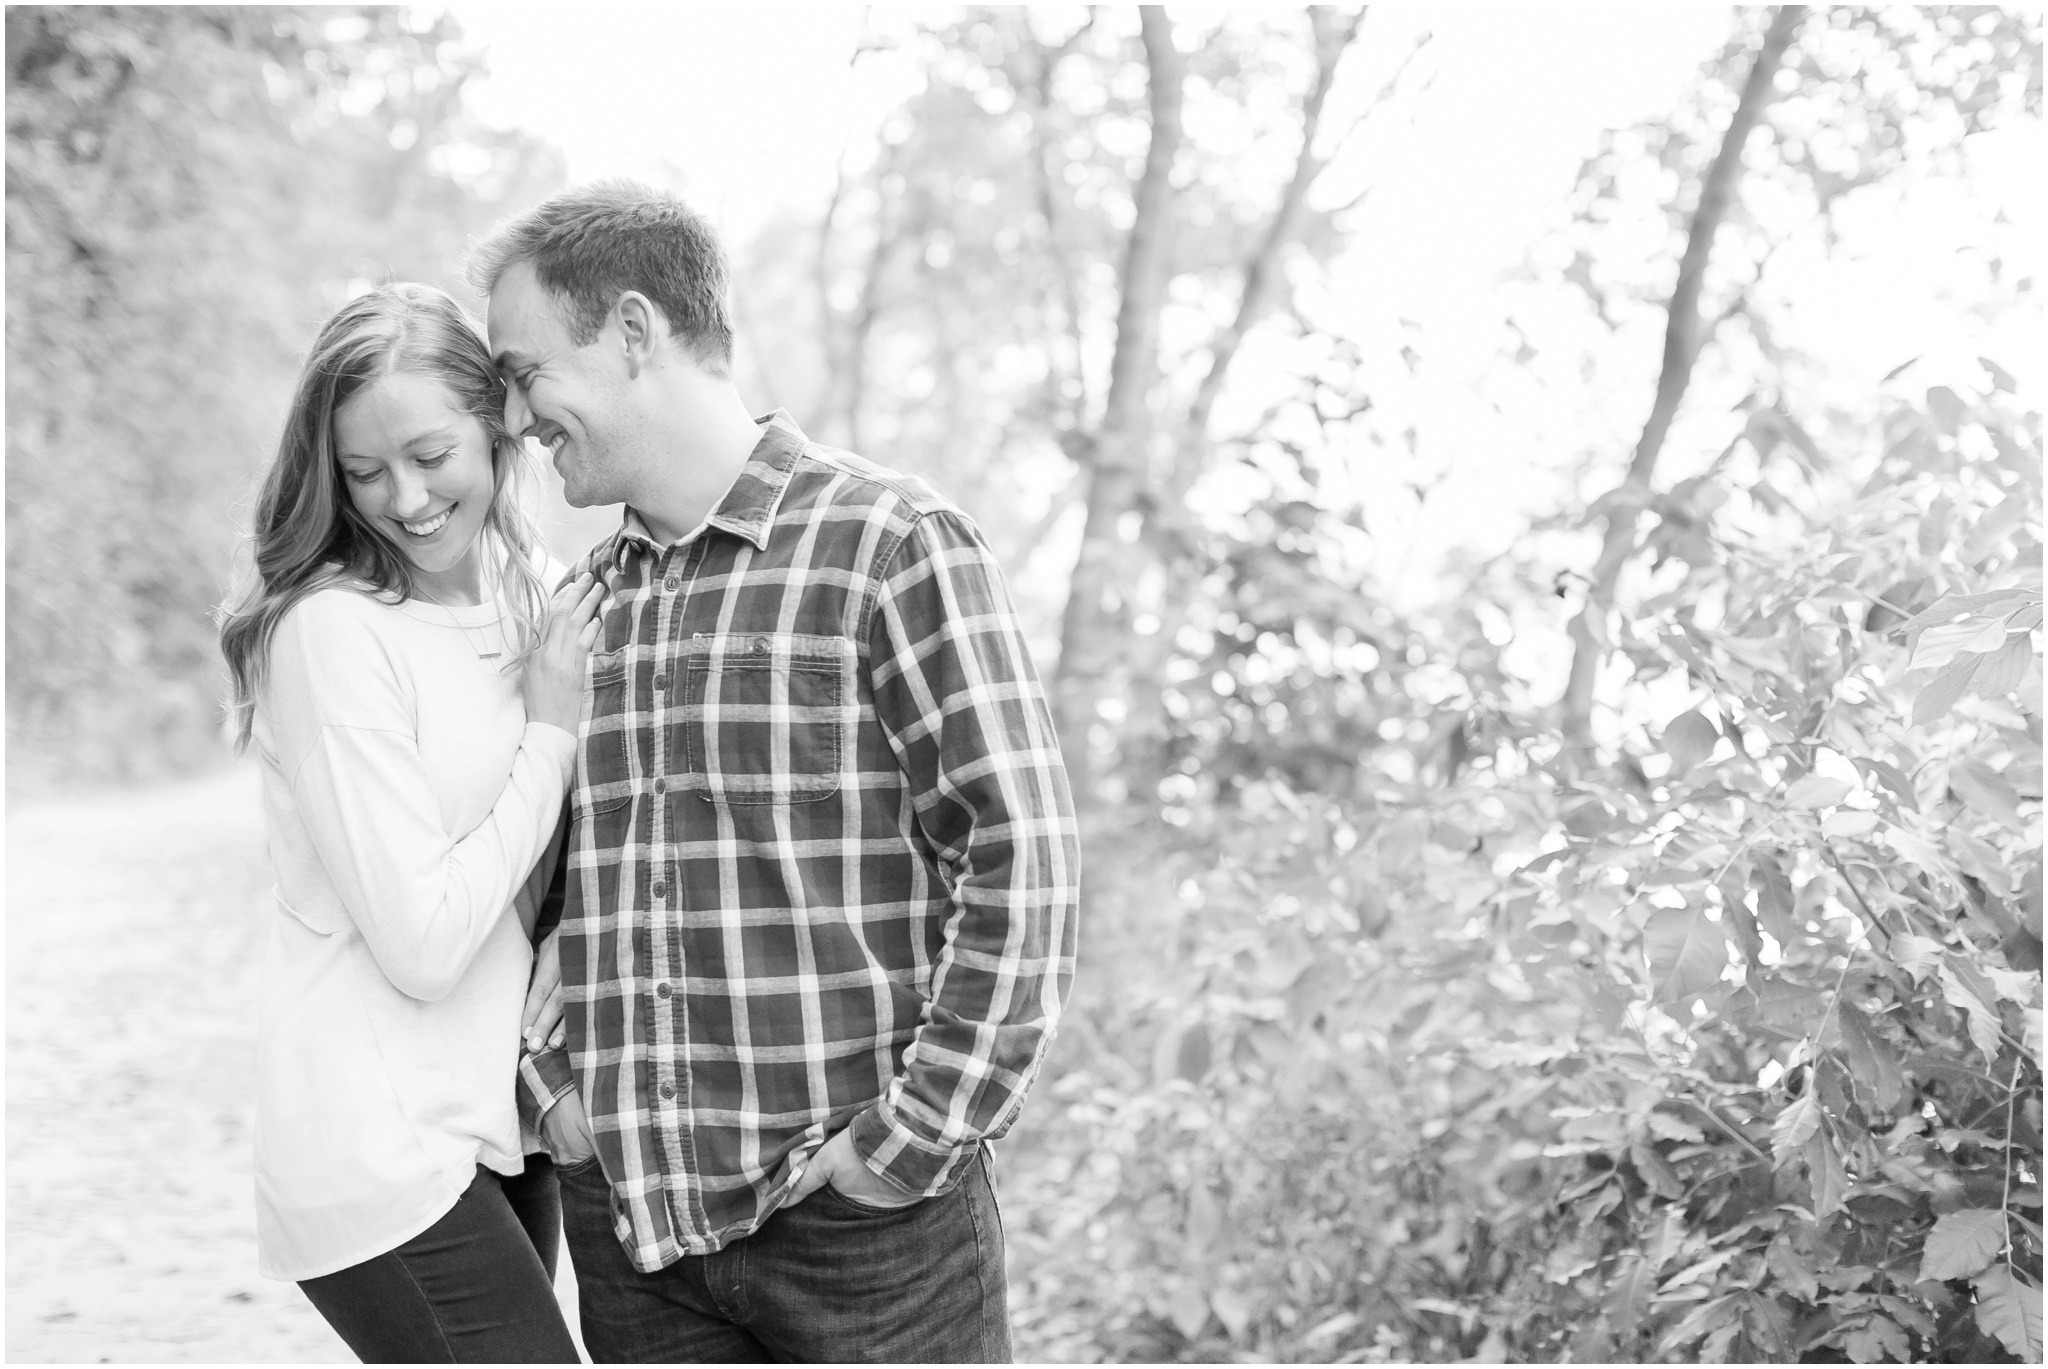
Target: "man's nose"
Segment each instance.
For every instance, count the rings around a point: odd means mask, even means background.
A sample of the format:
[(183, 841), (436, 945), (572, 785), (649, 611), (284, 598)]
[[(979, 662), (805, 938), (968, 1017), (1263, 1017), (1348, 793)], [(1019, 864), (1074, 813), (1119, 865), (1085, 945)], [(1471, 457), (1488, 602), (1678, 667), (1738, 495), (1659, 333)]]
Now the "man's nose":
[(524, 398), (523, 391), (518, 385), (507, 383), (504, 418), (507, 429), (516, 437), (527, 437), (534, 420)]

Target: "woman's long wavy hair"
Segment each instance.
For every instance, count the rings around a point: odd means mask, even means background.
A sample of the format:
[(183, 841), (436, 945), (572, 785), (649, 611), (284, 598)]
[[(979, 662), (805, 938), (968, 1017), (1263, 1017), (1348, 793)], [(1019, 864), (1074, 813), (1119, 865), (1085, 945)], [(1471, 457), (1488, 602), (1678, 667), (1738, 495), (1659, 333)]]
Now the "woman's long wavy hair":
[(231, 675), (230, 715), (238, 750), (247, 746), (272, 634), (291, 608), (321, 587), (357, 583), (390, 602), (404, 602), (416, 593), (413, 567), (400, 547), (358, 512), (349, 497), (335, 448), (334, 419), (339, 408), (378, 377), (395, 371), (428, 377), (444, 383), (459, 407), (481, 422), (490, 440), (495, 493), (480, 536), (485, 579), (513, 620), (519, 647), (506, 668), (527, 656), (540, 640), (549, 598), (541, 577), (543, 552), (530, 504), (528, 461), (521, 443), (504, 427), (504, 383), (475, 324), (449, 295), (428, 285), (395, 282), (352, 299), (324, 323), (301, 371), (278, 451), (263, 481), (249, 542), (253, 557), (242, 588), (217, 614), (221, 648)]

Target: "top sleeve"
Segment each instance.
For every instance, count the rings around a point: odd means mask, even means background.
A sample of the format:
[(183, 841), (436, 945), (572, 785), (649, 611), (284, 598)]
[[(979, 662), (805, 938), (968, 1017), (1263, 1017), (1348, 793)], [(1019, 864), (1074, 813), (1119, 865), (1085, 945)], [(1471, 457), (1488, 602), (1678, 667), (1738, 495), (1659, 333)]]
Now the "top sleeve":
[(1050, 1043), (1072, 977), (1079, 888), (1079, 843), (1074, 811), (1052, 718), (999, 569), (977, 531), (960, 515), (941, 513), (923, 517), (891, 559), (870, 627), (870, 669), (876, 714), (902, 770), (920, 828), (946, 868), (953, 906), (933, 970), (926, 1013), (906, 1051), (904, 1068), (876, 1104), (852, 1123), (856, 1149), (870, 1169), (911, 1192), (942, 1192), (981, 1140), (1006, 1131)]
[(572, 735), (548, 724), (528, 723), (507, 781), (487, 817), (470, 833), (448, 833), (416, 740), (414, 701), (405, 674), (373, 622), (374, 604), (348, 602), (349, 591), (329, 591), (305, 600), (280, 624), (271, 644), (265, 693), (275, 748), (310, 840), (337, 895), (391, 984), (412, 997), (433, 1002), (452, 991), (519, 891), (554, 832), (576, 749)]

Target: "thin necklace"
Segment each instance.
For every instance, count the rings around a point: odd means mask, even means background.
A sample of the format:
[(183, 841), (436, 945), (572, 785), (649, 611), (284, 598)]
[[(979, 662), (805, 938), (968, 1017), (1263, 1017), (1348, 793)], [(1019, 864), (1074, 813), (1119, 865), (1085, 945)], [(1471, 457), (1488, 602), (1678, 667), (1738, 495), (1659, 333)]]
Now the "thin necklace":
[[(421, 585), (417, 587), (420, 596), (436, 606), (441, 607), (448, 613), (450, 621), (463, 635), (465, 640), (479, 660), (499, 659), (502, 655), (502, 651), (485, 652), (479, 639), (471, 635), (470, 629), (462, 623), (453, 606), (448, 605), (438, 600), (425, 586)], [(498, 621), (502, 622), (502, 609)]]

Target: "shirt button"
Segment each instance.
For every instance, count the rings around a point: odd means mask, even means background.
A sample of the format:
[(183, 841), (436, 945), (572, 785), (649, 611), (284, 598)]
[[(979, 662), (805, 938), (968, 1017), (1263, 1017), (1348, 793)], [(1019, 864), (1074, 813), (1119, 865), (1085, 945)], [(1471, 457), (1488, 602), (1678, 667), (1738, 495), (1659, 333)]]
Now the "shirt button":
[(658, 794), (665, 793), (666, 785), (665, 779), (656, 779), (653, 785), (654, 791)]
[(666, 690), (668, 683), (668, 676), (664, 673), (655, 675), (653, 682), (653, 687), (656, 692), (662, 692)]
[(753, 645), (753, 650), (756, 655), (764, 655), (769, 653), (770, 649), (770, 643), (766, 637), (756, 639)]
[(655, 881), (652, 886), (651, 891), (653, 897), (657, 899), (661, 899), (666, 897), (668, 886), (664, 881)]
[(664, 589), (672, 593), (680, 588), (680, 578), (672, 575), (666, 578), (664, 582)]
[(673, 1099), (675, 1096), (675, 1087), (671, 1084), (663, 1084), (660, 1090), (661, 1096), (665, 1099)]
[(656, 987), (656, 993), (658, 997), (665, 999), (670, 997), (672, 991), (669, 982), (661, 982)]

